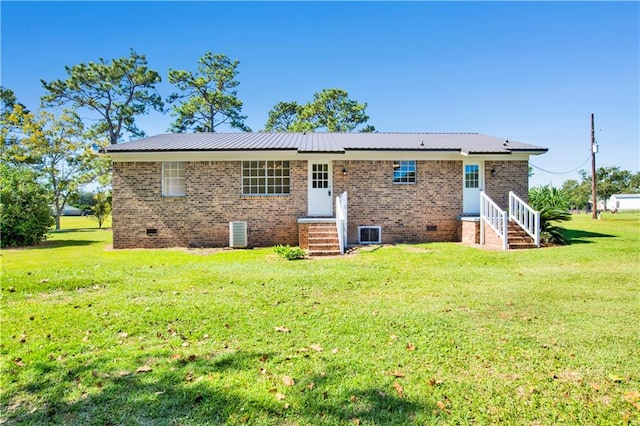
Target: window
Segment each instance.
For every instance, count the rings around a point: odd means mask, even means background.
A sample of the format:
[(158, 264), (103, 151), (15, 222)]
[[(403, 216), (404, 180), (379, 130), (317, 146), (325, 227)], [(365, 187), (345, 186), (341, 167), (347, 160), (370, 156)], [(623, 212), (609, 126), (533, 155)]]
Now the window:
[(416, 183), (416, 161), (394, 161), (393, 166), (393, 182), (397, 184), (412, 184)]
[(243, 195), (269, 195), (290, 194), (290, 168), (289, 161), (242, 161), (242, 175)]
[(381, 243), (381, 226), (358, 226), (359, 242), (361, 244), (377, 244)]
[(479, 188), (479, 165), (465, 165), (465, 188)]
[(162, 162), (162, 196), (185, 196), (185, 167), (184, 162)]
[(312, 188), (320, 188), (320, 189), (329, 187), (329, 164), (323, 164), (312, 164)]

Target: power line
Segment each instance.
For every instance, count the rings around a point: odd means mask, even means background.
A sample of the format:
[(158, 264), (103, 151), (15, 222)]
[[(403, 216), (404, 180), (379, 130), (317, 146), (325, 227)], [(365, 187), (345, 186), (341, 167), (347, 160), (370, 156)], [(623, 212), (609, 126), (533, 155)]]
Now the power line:
[(578, 170), (591, 159), (591, 154), (590, 154), (581, 165), (569, 171), (565, 172), (555, 172), (546, 170), (535, 165), (531, 163), (529, 163), (531, 166), (546, 173), (560, 175), (569, 174), (574, 172)]

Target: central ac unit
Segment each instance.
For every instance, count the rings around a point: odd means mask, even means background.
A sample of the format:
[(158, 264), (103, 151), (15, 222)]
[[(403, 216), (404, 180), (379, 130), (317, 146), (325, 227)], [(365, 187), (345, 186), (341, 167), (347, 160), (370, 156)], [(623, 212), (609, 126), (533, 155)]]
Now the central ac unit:
[(229, 246), (232, 248), (246, 248), (248, 244), (247, 237), (247, 222), (241, 221), (234, 221), (229, 223)]

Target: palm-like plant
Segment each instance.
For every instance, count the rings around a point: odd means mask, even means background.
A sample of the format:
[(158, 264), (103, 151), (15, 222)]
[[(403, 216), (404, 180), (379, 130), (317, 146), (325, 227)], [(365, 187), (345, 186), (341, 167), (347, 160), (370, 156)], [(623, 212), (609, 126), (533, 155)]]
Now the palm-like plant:
[(540, 212), (541, 230), (541, 238), (544, 242), (553, 244), (566, 245), (571, 243), (564, 232), (564, 229), (552, 223), (571, 220), (571, 215), (568, 210), (569, 206), (569, 201), (567, 196), (563, 190), (549, 186), (541, 186), (530, 189), (529, 194), (529, 203), (532, 208)]

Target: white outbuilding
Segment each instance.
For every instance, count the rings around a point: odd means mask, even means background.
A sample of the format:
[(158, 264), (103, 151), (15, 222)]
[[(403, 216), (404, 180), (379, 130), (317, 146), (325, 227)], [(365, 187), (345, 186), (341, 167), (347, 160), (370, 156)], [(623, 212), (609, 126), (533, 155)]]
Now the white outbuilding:
[(611, 211), (619, 211), (640, 210), (640, 194), (613, 194), (610, 198), (607, 204)]

